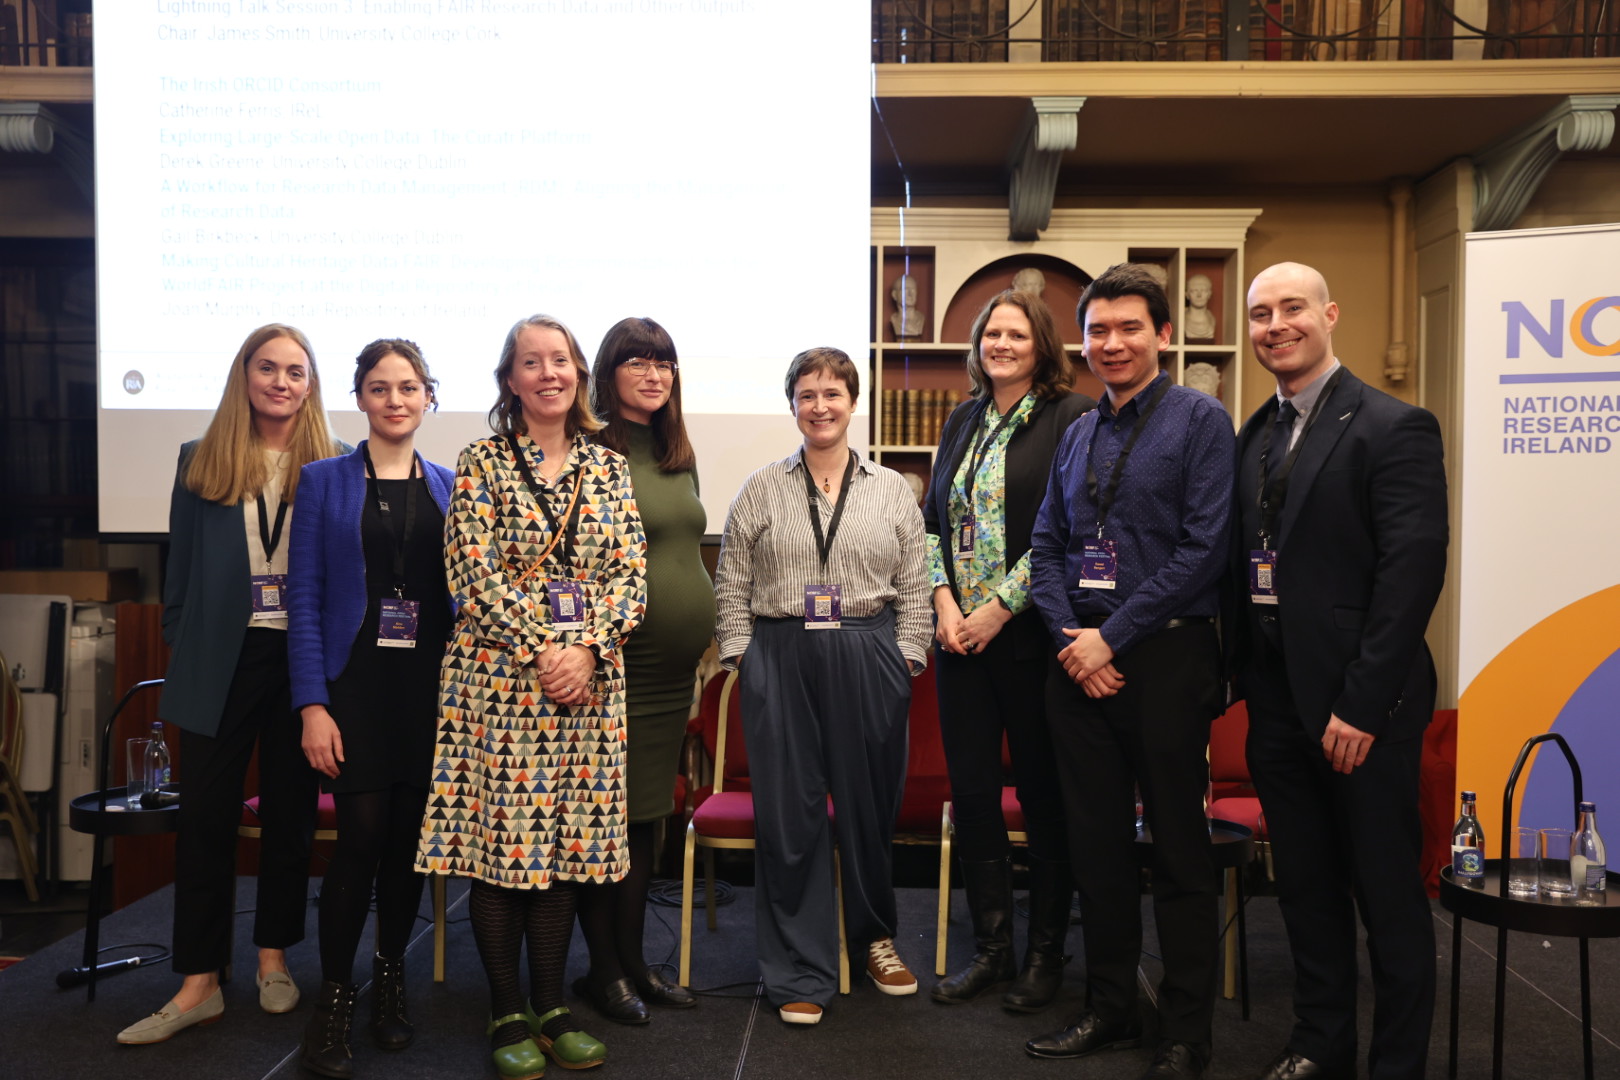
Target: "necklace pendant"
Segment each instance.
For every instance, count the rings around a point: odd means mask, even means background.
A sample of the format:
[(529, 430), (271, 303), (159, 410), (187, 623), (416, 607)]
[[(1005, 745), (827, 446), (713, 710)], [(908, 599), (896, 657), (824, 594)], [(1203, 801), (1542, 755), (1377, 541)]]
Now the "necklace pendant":
[(825, 477), (822, 492), (830, 494), (830, 477)]
[(379, 510), (384, 513), (388, 513), (390, 508), (387, 501), (379, 499), (378, 502)]

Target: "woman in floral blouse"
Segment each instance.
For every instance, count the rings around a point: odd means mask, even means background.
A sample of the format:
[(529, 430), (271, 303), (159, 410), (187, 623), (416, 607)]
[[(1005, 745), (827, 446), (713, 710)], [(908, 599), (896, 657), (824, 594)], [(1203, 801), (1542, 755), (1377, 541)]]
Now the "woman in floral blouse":
[[(1048, 308), (1032, 293), (1008, 290), (990, 299), (974, 323), (966, 363), (973, 395), (946, 420), (924, 509), (936, 626), (935, 662), (942, 734), (950, 775), (958, 847), (977, 947), (968, 967), (938, 983), (931, 995), (939, 1003), (962, 1003), (1015, 979), (1002, 998), (1005, 1008), (1033, 1012), (1048, 1006), (1060, 985), (1071, 892), (1060, 792), (1045, 722), (1043, 689), (1049, 641), (1029, 596), (1029, 544), (1055, 448), (1068, 425), (1096, 402), (1071, 391), (1072, 371)], [(1006, 738), (1030, 844), (1029, 942), (1021, 971), (1014, 960), (1010, 848), (1001, 808), (1002, 742)]]

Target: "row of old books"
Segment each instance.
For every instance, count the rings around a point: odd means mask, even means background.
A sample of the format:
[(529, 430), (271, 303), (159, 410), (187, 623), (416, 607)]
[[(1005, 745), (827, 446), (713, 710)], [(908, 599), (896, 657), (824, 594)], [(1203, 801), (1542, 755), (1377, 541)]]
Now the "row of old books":
[(34, 0), (24, 0), (20, 3), (8, 0), (0, 5), (0, 66), (90, 66), (92, 62), (92, 37), (91, 14), (87, 12), (58, 12), (55, 0), (43, 5)]
[(882, 392), (879, 442), (884, 445), (932, 446), (938, 443), (945, 420), (964, 397), (959, 390), (919, 389), (886, 389)]
[(1007, 28), (1009, 0), (873, 0), (873, 61), (891, 63), (942, 62), (1004, 62), (1007, 58), (1007, 44), (1004, 32)]

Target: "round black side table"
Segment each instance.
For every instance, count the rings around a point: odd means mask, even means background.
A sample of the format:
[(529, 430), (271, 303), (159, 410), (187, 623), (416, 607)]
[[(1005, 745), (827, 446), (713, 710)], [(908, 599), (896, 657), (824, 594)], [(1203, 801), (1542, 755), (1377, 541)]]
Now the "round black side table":
[(126, 807), (126, 788), (118, 787), (89, 793), (73, 799), (70, 804), (69, 823), (73, 830), (93, 836), (92, 873), (83, 959), (88, 988), (88, 1000), (95, 1000), (101, 898), (105, 872), (103, 857), (105, 838), (111, 836), (154, 835), (178, 830), (178, 804), (154, 808)]
[(1588, 938), (1620, 937), (1620, 874), (1608, 873), (1606, 892), (1580, 898), (1522, 898), (1501, 895), (1501, 860), (1487, 860), (1481, 889), (1457, 885), (1449, 866), (1440, 871), (1440, 901), (1453, 916), (1448, 1077), (1457, 1077), (1458, 1031), (1462, 921), (1466, 919), (1497, 928), (1492, 1070), (1493, 1080), (1501, 1080), (1503, 1065), (1507, 935), (1510, 930), (1578, 939), (1583, 1054), (1586, 1080), (1593, 1079), (1589, 957)]

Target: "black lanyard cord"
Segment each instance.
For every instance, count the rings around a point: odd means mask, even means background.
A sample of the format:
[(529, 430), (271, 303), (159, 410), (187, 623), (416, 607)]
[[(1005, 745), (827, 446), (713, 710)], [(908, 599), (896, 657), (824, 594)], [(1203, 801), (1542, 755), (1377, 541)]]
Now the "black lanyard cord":
[(580, 510), (578, 497), (578, 490), (583, 481), (583, 468), (576, 471), (575, 494), (565, 530), (536, 481), (516, 436), (508, 436), (508, 442), (520, 474), (532, 498), (539, 506), (554, 534), (558, 536), (561, 549), (559, 556), (564, 570), (571, 573), (573, 558), (574, 536), (577, 529)]
[[(395, 537), (392, 570), (396, 596), (403, 598), (403, 589), (405, 582), (406, 552), (414, 526), (417, 507), (417, 480), (420, 464), (419, 456), (413, 452), (410, 475), (407, 479), (404, 530)], [(379, 482), (369, 450), (369, 444), (363, 444), (362, 451), (368, 477), (375, 485)], [(385, 520), (390, 512), (389, 503), (381, 498), (379, 485), (377, 490), (376, 501), (379, 513)]]
[[(973, 513), (972, 497), (977, 475), (988, 452), (1019, 410), (1022, 403), (1021, 399), (1000, 420), (999, 424), (980, 439), (970, 459), (970, 467), (965, 481), (964, 492), (965, 503), (969, 514)], [(987, 402), (986, 411), (990, 408)]]
[(274, 552), (279, 545), (289, 505), (284, 497), (280, 499), (273, 530), (268, 527), (268, 510), (262, 491), (257, 497), (258, 519), (259, 533), (266, 557), (267, 570), (273, 563)]
[(1098, 495), (1098, 478), (1093, 466), (1096, 437), (1104, 418), (1099, 414), (1087, 455), (1086, 478), (1088, 496), (1098, 505), (1097, 536), (1101, 539), (1105, 521), (1115, 501), (1127, 459), (1156, 409), (1170, 388), (1170, 379), (1166, 379), (1152, 395), (1145, 409), (1141, 411), (1132, 426), (1131, 432), (1114, 463), (1108, 483), (1099, 500)]
[(849, 493), (852, 478), (857, 462), (857, 455), (852, 449), (842, 477), (840, 491), (831, 520), (824, 537), (819, 512), (819, 499), (807, 460), (801, 455), (801, 462), (808, 499), (808, 511), (815, 533), (821, 568), (825, 571), (836, 534), (839, 527)]

